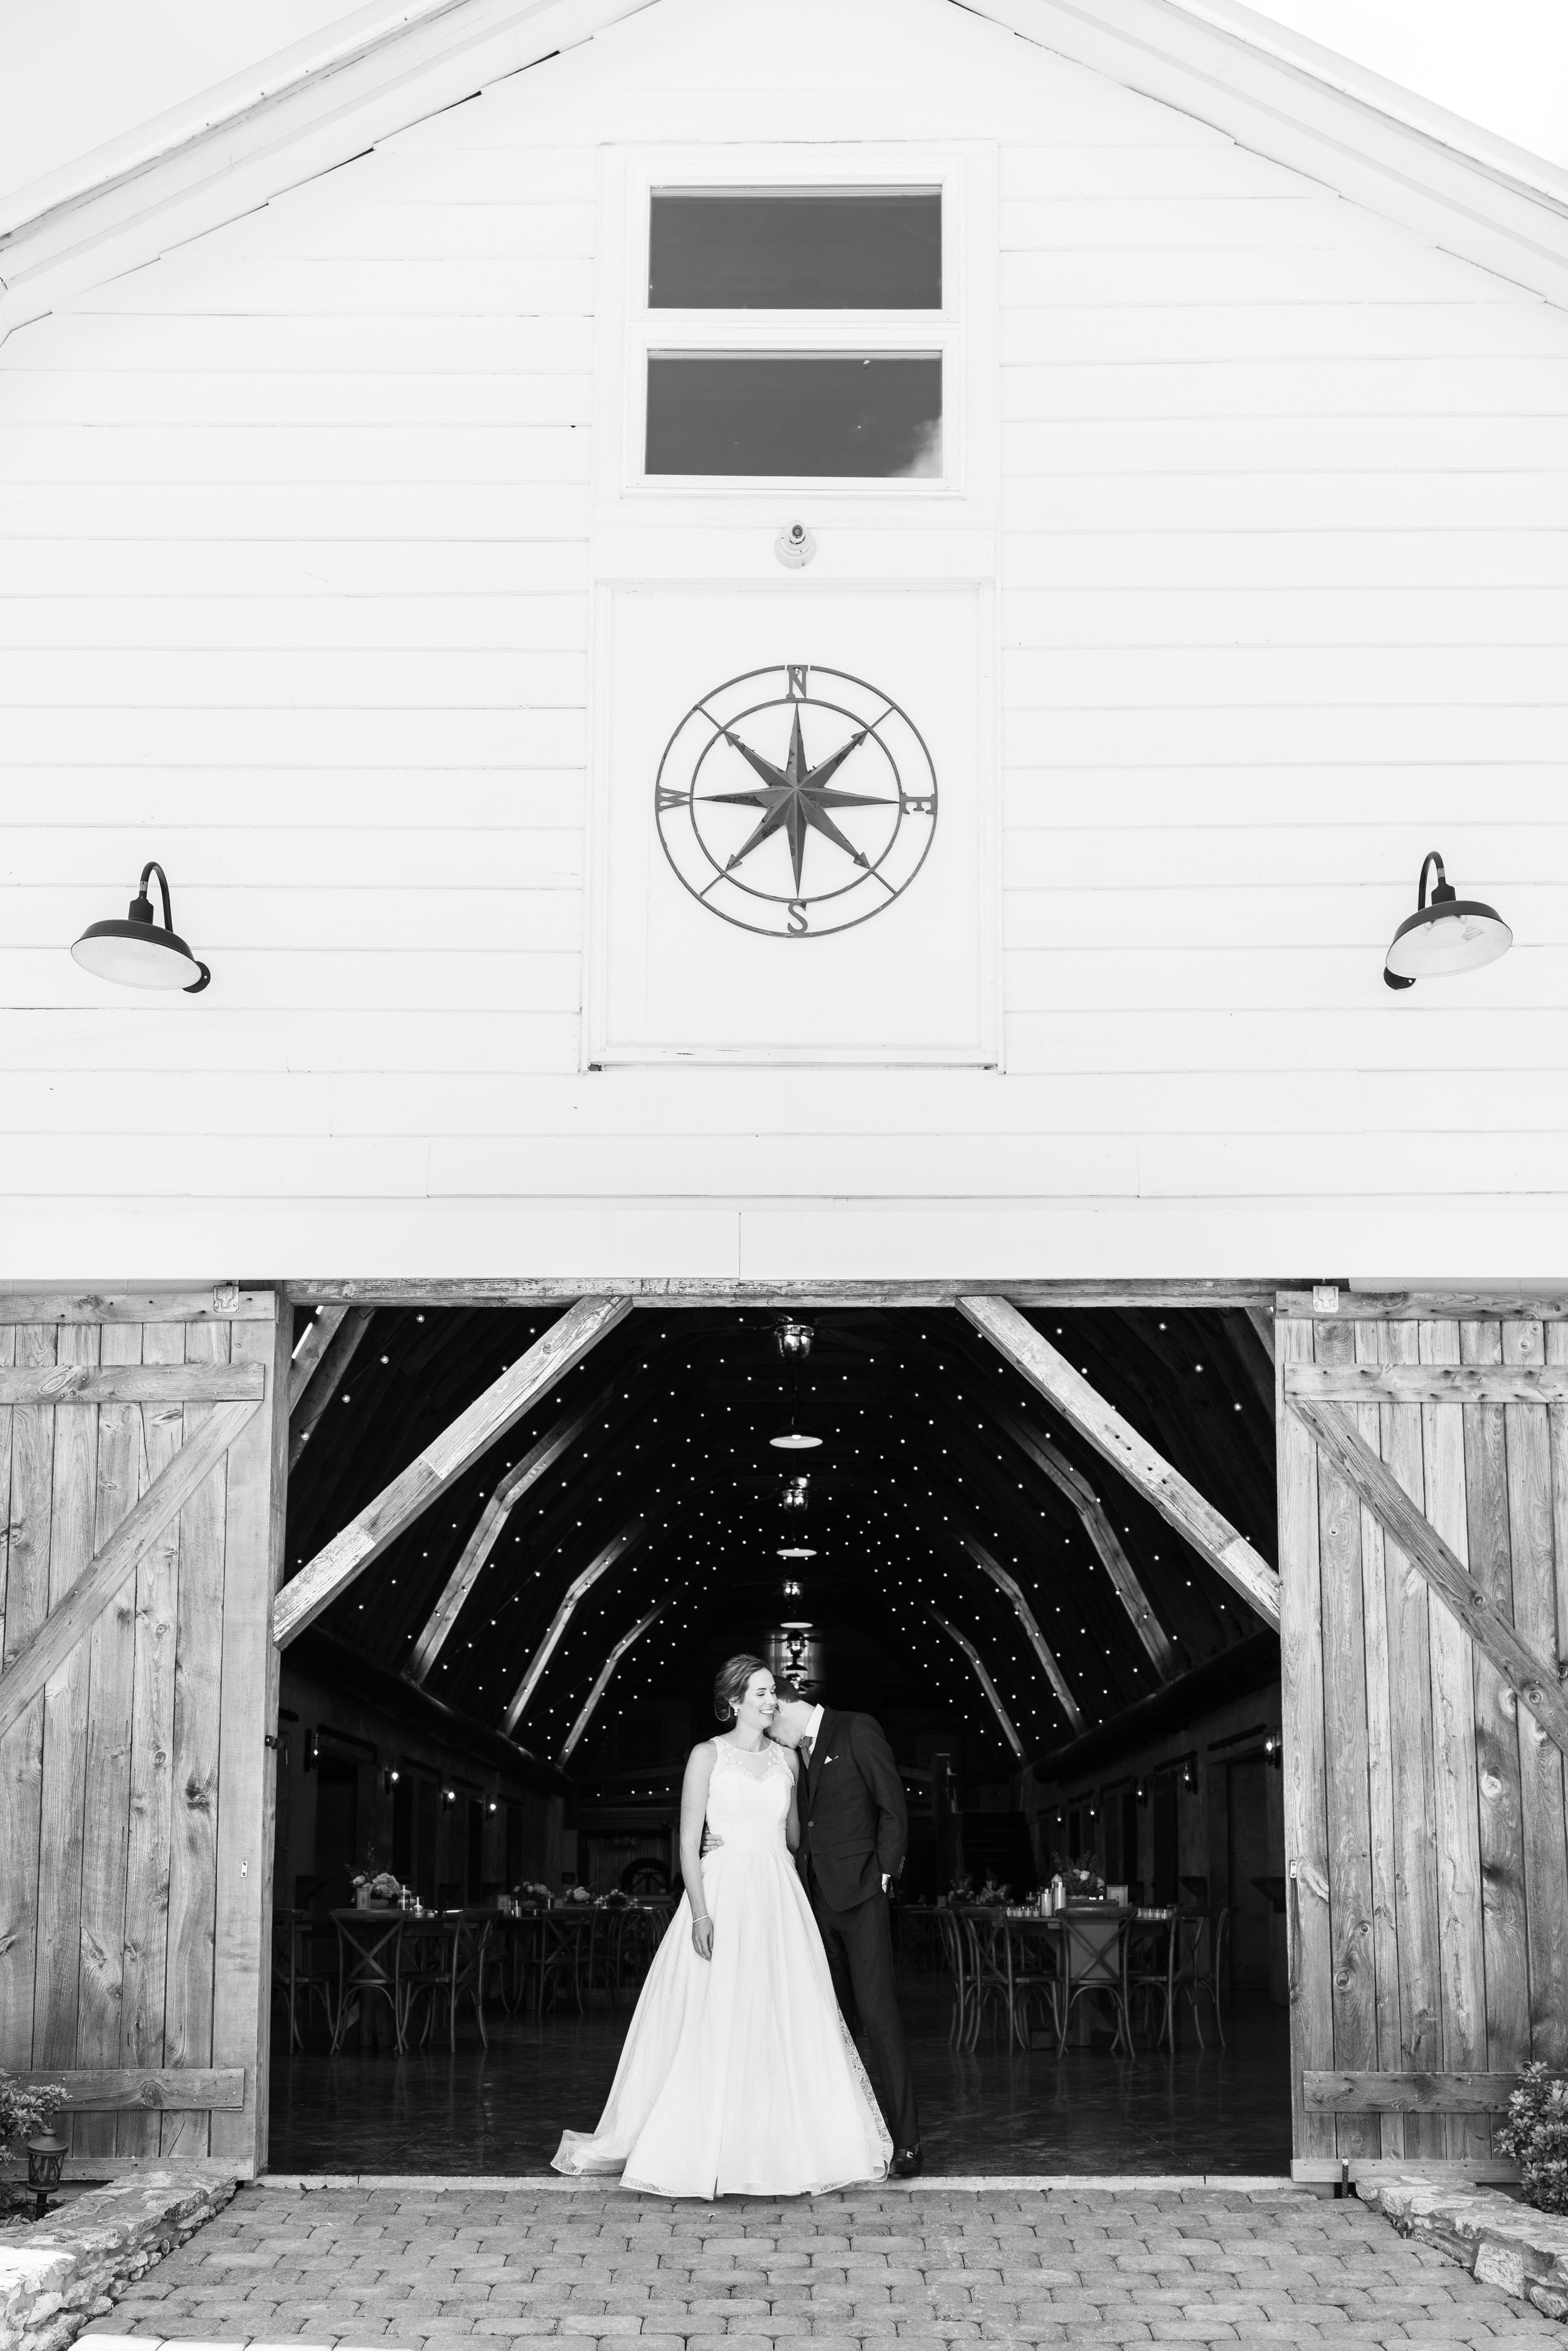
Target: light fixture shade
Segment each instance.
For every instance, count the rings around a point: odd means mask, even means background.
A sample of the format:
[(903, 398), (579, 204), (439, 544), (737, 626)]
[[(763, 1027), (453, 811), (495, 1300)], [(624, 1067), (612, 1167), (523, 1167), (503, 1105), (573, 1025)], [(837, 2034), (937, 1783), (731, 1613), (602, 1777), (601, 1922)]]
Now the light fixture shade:
[(1512, 930), (1490, 904), (1454, 898), (1422, 910), (1401, 923), (1388, 951), (1385, 967), (1396, 977), (1411, 982), (1423, 977), (1445, 977), (1481, 967), (1501, 956), (1512, 944)]
[[(168, 884), (161, 866), (152, 861), (143, 868), (138, 891), (124, 920), (105, 920), (90, 925), (70, 949), (74, 960), (97, 977), (143, 989), (179, 989), (192, 994), (203, 991), (210, 982), (210, 971), (172, 928)], [(147, 891), (148, 880), (156, 873), (160, 887), (163, 921), (156, 923)]]
[(800, 1451), (818, 1448), (824, 1441), (816, 1436), (794, 1432), (787, 1434), (775, 1437), (768, 1441), (771, 1447), (777, 1449)]
[(107, 920), (91, 925), (71, 947), (72, 956), (82, 967), (100, 978), (140, 988), (188, 990), (204, 987), (210, 976), (181, 936), (150, 922)]
[[(1481, 902), (1462, 900), (1447, 882), (1442, 858), (1434, 851), (1424, 860), (1418, 884), (1417, 911), (1399, 925), (1385, 957), (1384, 978), (1391, 988), (1406, 988), (1421, 978), (1448, 977), (1477, 969), (1500, 957), (1512, 944), (1513, 932), (1492, 907)], [(1427, 875), (1435, 867), (1437, 878), (1428, 904), (1427, 901)]]

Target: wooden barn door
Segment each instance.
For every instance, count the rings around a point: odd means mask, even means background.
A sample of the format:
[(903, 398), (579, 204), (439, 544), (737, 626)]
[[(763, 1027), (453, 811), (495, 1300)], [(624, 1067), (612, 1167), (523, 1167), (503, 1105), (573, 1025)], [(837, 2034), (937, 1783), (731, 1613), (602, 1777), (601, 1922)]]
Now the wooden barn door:
[(1525, 1299), (1488, 1315), (1480, 1300), (1364, 1299), (1331, 1291), (1280, 1299), (1278, 1361), (1287, 1877), (1295, 2155), (1299, 2175), (1336, 2175), (1343, 2159), (1401, 2157), (1463, 2162), (1475, 2178), (1507, 2168), (1490, 2162), (1491, 2120), (1524, 2063), (1568, 2061), (1568, 1871), (1563, 1761), (1568, 1709), (1558, 1677), (1561, 1628), (1568, 1625), (1568, 1322), (1541, 1319)]
[(277, 1679), (268, 1616), (280, 1567), (287, 1330), (273, 1294), (213, 1289), (173, 1296), (0, 1299), (0, 1583), (5, 1613), (0, 1669), (0, 2068), (68, 2083), (74, 2153), (99, 2159), (214, 2157), (249, 2171), (265, 2145), (273, 1754)]

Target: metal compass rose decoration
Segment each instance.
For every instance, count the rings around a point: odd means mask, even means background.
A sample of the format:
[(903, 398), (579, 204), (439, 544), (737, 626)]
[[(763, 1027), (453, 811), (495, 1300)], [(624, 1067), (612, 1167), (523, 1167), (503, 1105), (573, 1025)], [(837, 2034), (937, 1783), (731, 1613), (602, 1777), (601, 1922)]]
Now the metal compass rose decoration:
[(655, 785), (656, 819), (664, 849), (674, 872), (698, 903), (727, 922), (763, 935), (810, 938), (848, 929), (887, 909), (913, 882), (930, 849), (937, 815), (937, 781), (929, 753), (915, 723), (895, 701), (862, 679), (823, 666), (785, 664), (747, 672), (716, 687), (693, 705), (674, 730), (661, 760)]

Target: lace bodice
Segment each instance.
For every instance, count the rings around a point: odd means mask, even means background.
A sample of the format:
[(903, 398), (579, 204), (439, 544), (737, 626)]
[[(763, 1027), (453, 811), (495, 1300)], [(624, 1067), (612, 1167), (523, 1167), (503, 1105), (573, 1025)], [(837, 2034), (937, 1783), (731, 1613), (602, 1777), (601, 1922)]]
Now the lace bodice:
[(792, 1781), (789, 1763), (782, 1751), (769, 1740), (753, 1756), (715, 1738), (713, 1768), (707, 1797), (706, 1820), (712, 1838), (726, 1848), (747, 1845), (787, 1851), (785, 1833)]

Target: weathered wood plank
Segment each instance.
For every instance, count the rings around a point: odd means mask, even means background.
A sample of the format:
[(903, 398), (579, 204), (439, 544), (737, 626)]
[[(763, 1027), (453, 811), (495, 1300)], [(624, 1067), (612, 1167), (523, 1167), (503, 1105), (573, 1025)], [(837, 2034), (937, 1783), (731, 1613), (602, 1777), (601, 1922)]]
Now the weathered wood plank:
[(348, 1310), (340, 1306), (321, 1306), (315, 1311), (290, 1360), (287, 1409), (292, 1414)]
[(994, 1421), (1072, 1503), (1133, 1625), (1162, 1681), (1173, 1679), (1178, 1670), (1170, 1638), (1159, 1620), (1094, 1489), (1049, 1439), (1000, 1407), (991, 1407)]
[(20, 2078), (29, 2085), (62, 2085), (66, 2091), (64, 2109), (75, 2113), (114, 2114), (137, 2110), (156, 2112), (235, 2110), (244, 2105), (245, 2077), (242, 2069), (158, 2069), (118, 2068), (57, 2068), (25, 2072)]
[[(43, 1404), (114, 1405), (182, 1401), (260, 1400), (260, 1366), (203, 1365), (172, 1367), (119, 1364), (101, 1365), (74, 1361), (48, 1367), (0, 1369), (0, 1405)], [(140, 1325), (124, 1323), (114, 1326), (140, 1332)]]
[[(131, 1752), (135, 1641), (133, 1579), (129, 1579), (94, 1622), (88, 1637), (89, 1705), (83, 1792), (79, 2004), (74, 2061), (78, 2065), (112, 2067), (120, 2055), (125, 1941)], [(100, 1551), (140, 1497), (144, 1459), (140, 1405), (119, 1400), (99, 1405), (98, 1417), (97, 1502), (93, 1532), (94, 1551)], [(100, 1329), (100, 1363), (104, 1368), (141, 1365), (143, 1330), (136, 1323), (112, 1323)], [(72, 2126), (72, 2146), (76, 2154), (116, 2152), (116, 2126), (112, 2117), (85, 2116)]]
[[(34, 2053), (39, 2066), (74, 2063), (78, 2015), (83, 1845), (82, 1761), (88, 1740), (90, 1656), (84, 1635), (99, 1612), (96, 1607), (62, 1654), (56, 1642), (56, 1661), (46, 1677), (39, 1855), (38, 1915), (40, 1928), (35, 1990)], [(49, 1574), (50, 1622), (61, 1617), (78, 1593), (90, 1588), (97, 1495), (98, 1407), (67, 1403), (56, 1407)], [(57, 1358), (62, 1365), (96, 1366), (100, 1350), (101, 1326), (78, 1323), (60, 1328)], [(0, 1678), (0, 1725), (15, 1717), (5, 1707), (6, 1677)], [(46, 1624), (38, 1646), (50, 1643), (50, 1626)], [(12, 1670), (24, 1675), (33, 1656)]]
[[(162, 2064), (172, 1827), (174, 1680), (180, 1520), (177, 1513), (171, 1517), (137, 1567), (134, 1587), (135, 1657), (121, 2017), (120, 2059), (125, 2067), (158, 2070)], [(183, 1437), (183, 1411), (177, 1405), (141, 1408), (143, 1492), (173, 1459)], [(137, 2109), (117, 2116), (116, 2152), (120, 2158), (157, 2155), (160, 2126), (154, 2115)], [(174, 1322), (142, 1326), (143, 1362), (183, 1363), (184, 1325)]]
[(590, 1298), (580, 1300), (280, 1591), (274, 1611), (274, 1637), (281, 1647), (303, 1632), (411, 1522), (517, 1421), (632, 1310), (626, 1299)]
[(99, 1614), (158, 1537), (168, 1520), (221, 1460), (230, 1443), (259, 1408), (254, 1404), (239, 1403), (191, 1408), (205, 1416), (196, 1439), (184, 1443), (160, 1479), (143, 1496), (92, 1565), (49, 1615), (27, 1646), (0, 1675), (0, 1735), (5, 1731), (68, 1656)]
[(224, 1284), (193, 1290), (55, 1291), (0, 1291), (0, 1320), (8, 1324), (131, 1323), (272, 1319), (272, 1292), (236, 1290)]
[[(44, 1708), (41, 1685), (16, 1719), (0, 1733), (0, 2067), (9, 2070), (31, 2065), (37, 1928), (37, 1892)], [(47, 1619), (53, 1479), (54, 1411), (49, 1407), (30, 1405), (13, 1412), (5, 1667), (7, 1672)], [(16, 1359), (39, 1367), (55, 1363), (57, 1335), (53, 1325), (23, 1325), (13, 1332)]]
[[(1399, 2064), (1401, 2012), (1397, 1930), (1398, 1877), (1395, 1822), (1395, 1775), (1392, 1742), (1386, 1544), (1381, 1523), (1359, 1504), (1368, 1811), (1368, 1858), (1371, 1893), (1372, 1957), (1377, 2064), (1387, 2067)], [(1351, 1326), (1358, 1361), (1386, 1360), (1390, 1325), (1361, 1322)], [(1379, 2154), (1391, 2157), (1405, 2152), (1404, 2116), (1388, 2113), (1379, 2117)], [(1364, 1403), (1357, 1409), (1357, 1425), (1364, 1438), (1383, 1455), (1379, 1406)]]
[[(1464, 1627), (1448, 1605), (1430, 1611), (1437, 1878), (1438, 1948), (1441, 1993), (1441, 2064), (1443, 2071), (1481, 2069), (1486, 2065), (1484, 1962), (1471, 1645)], [(1424, 1518), (1443, 1541), (1468, 1583), (1468, 1519), (1465, 1477), (1463, 1411), (1457, 1405), (1439, 1404), (1422, 1406), (1425, 1477)], [(1458, 2116), (1443, 2121), (1448, 2155), (1467, 2160), (1490, 2155), (1490, 2127)], [(1460, 1358), (1458, 1324), (1444, 1321), (1419, 1324), (1421, 1361), (1457, 1364)], [(1419, 1569), (1427, 1564), (1416, 1545), (1406, 1541), (1406, 1554)]]
[[(227, 1454), (227, 1441), (214, 1468), (190, 1493), (182, 1510), (175, 1671), (172, 1773), (173, 1790), (164, 2030), (165, 2064), (176, 2067), (211, 2066), (214, 1998)], [(205, 2114), (177, 2114), (160, 2120), (161, 2155), (205, 2157), (210, 2151), (210, 2126)], [(172, 1475), (186, 1457), (210, 1446), (214, 1419), (246, 1406), (183, 1406), (184, 1436)], [(231, 1326), (193, 1323), (185, 1331), (186, 1362), (227, 1360)]]
[(1274, 1278), (1248, 1280), (1045, 1281), (988, 1279), (916, 1281), (805, 1279), (777, 1280), (734, 1280), (727, 1277), (638, 1277), (621, 1274), (594, 1279), (487, 1277), (444, 1280), (308, 1279), (287, 1283), (286, 1295), (300, 1303), (330, 1302), (389, 1307), (459, 1305), (566, 1306), (585, 1296), (621, 1297), (653, 1307), (707, 1306), (716, 1303), (764, 1308), (800, 1306), (955, 1306), (962, 1296), (1005, 1298), (1027, 1306), (1176, 1307), (1241, 1307), (1251, 1301), (1271, 1306), (1281, 1284)]
[[(0, 1664), (6, 1655), (5, 1634), (11, 1536), (12, 1408), (0, 1406)], [(15, 1357), (16, 1333), (14, 1326), (0, 1323), (0, 1364), (9, 1367)]]
[(559, 1751), (559, 1761), (564, 1767), (580, 1741), (622, 1658), (659, 1617), (667, 1604), (667, 1595), (639, 1619), (613, 1646), (606, 1656), (587, 1698), (570, 1729)]
[[(1485, 1588), (1469, 1574), (1453, 1550), (1415, 1508), (1344, 1416), (1343, 1406), (1306, 1404), (1297, 1399), (1290, 1407), (1316, 1442), (1446, 1603), (1448, 1610), (1564, 1751), (1568, 1751), (1568, 1699), (1542, 1659), (1522, 1642), (1510, 1619), (1500, 1614)], [(1460, 1410), (1458, 1406), (1427, 1406), (1427, 1414)], [(1461, 1452), (1458, 1474), (1464, 1474)]]
[[(1530, 2058), (1530, 2014), (1517, 1707), (1512, 1688), (1477, 1643), (1472, 1660), (1488, 2065), (1493, 2070), (1519, 2070)], [(1468, 1567), (1499, 1614), (1512, 1625), (1512, 1577), (1505, 1409), (1498, 1404), (1467, 1402), (1464, 1406)], [(1501, 1325), (1490, 1322), (1468, 1322), (1460, 1325), (1461, 1356), (1466, 1364), (1501, 1363)]]
[[(1356, 1494), (1319, 1455), (1318, 1508), (1324, 1717), (1325, 1808), (1332, 1957), (1332, 2009), (1335, 2063), (1352, 2069), (1376, 2067), (1378, 2060), (1366, 1687), (1367, 1663), (1363, 1603), (1362, 1510)], [(1353, 1325), (1321, 1322), (1315, 1327), (1316, 1364), (1345, 1367), (1355, 1345)], [(1382, 2133), (1375, 2119), (1346, 2119), (1336, 2131), (1337, 2151), (1342, 2157), (1381, 2153)]]
[[(1529, 1955), (1530, 2057), (1561, 2068), (1568, 2057), (1568, 1812), (1565, 1808), (1563, 1757), (1527, 1709), (1518, 1713), (1526, 1938)], [(1523, 1638), (1548, 1661), (1562, 1667), (1557, 1593), (1557, 1541), (1568, 1537), (1568, 1407), (1511, 1407), (1505, 1413), (1514, 1622)], [(1508, 1322), (1501, 1327), (1504, 1359), (1568, 1361), (1568, 1325)]]
[(1026, 1750), (982, 1657), (974, 1643), (936, 1608), (928, 1604), (928, 1614), (932, 1622), (955, 1644), (967, 1657), (1006, 1740), (1021, 1764)]
[(1436, 2073), (1351, 2070), (1310, 2072), (1302, 2077), (1306, 2110), (1342, 2116), (1383, 2114), (1489, 2113), (1504, 2110), (1520, 2079), (1518, 2072)]
[(373, 1309), (360, 1309), (344, 1314), (324, 1351), (319, 1364), (291, 1412), (287, 1461), (290, 1470), (296, 1466), (321, 1418), (339, 1394), (354, 1356), (372, 1321)]
[[(1430, 2070), (1441, 2061), (1441, 1997), (1437, 1923), (1437, 1840), (1428, 1588), (1424, 1578), (1368, 1512), (1365, 1523), (1376, 1525), (1384, 1542), (1396, 1901), (1399, 2038), (1393, 2053), (1393, 2070)], [(1424, 1439), (1420, 1407), (1381, 1405), (1377, 1410), (1381, 1455), (1404, 1491), (1419, 1506), (1425, 1492)], [(1410, 2116), (1402, 2118), (1404, 2155), (1440, 2158), (1446, 2147), (1445, 2126), (1436, 2118)], [(1419, 1325), (1403, 1322), (1364, 1326), (1391, 1361), (1414, 1361), (1419, 1350)], [(1385, 2148), (1396, 2126), (1392, 2116), (1385, 2125)]]
[(1358, 1291), (1341, 1287), (1333, 1291), (1333, 1303), (1318, 1303), (1316, 1290), (1284, 1290), (1279, 1294), (1278, 1311), (1294, 1316), (1422, 1322), (1488, 1319), (1551, 1321), (1568, 1318), (1568, 1291), (1519, 1290), (1434, 1291), (1421, 1290)]
[(568, 1587), (505, 1713), (504, 1730), (511, 1735), (529, 1704), (559, 1641), (583, 1596), (645, 1532), (647, 1521), (640, 1513), (629, 1519), (606, 1545), (572, 1581)]
[(970, 1294), (958, 1300), (958, 1310), (1091, 1445), (1116, 1468), (1192, 1546), (1270, 1625), (1280, 1624), (1280, 1578), (1243, 1536), (1096, 1391), (1008, 1300)]
[[(1329, 1907), (1317, 1458), (1307, 1430), (1284, 1408), (1281, 1375), (1277, 1411), (1281, 1610), (1282, 1793), (1288, 1895), (1286, 1919), (1288, 1961), (1293, 2152), (1297, 2159), (1333, 2155), (1336, 2128), (1332, 2120), (1306, 2114), (1300, 2087), (1304, 2072), (1323, 2069), (1333, 2063), (1332, 1941)], [(1311, 1359), (1314, 1338), (1311, 1321), (1293, 1319), (1277, 1324), (1277, 1365)]]
[(604, 1408), (611, 1394), (603, 1389), (588, 1403), (565, 1414), (526, 1454), (505, 1473), (487, 1501), (458, 1562), (416, 1640), (404, 1670), (413, 1681), (423, 1685), (451, 1633), (512, 1511), (529, 1488), (547, 1473)]
[(277, 1732), (279, 1655), (271, 1638), (271, 1614), (284, 1567), (283, 1529), (287, 1441), (287, 1326), (253, 1322), (231, 1327), (233, 1355), (267, 1371), (275, 1409), (257, 1416), (229, 1452), (226, 1467), (219, 1804), (217, 1823), (214, 1993), (211, 2052), (214, 2065), (236, 2069), (254, 2087), (255, 2095), (244, 2111), (213, 2116), (209, 2152), (264, 2160), (267, 2043), (271, 2000), (270, 1939), (276, 1758), (266, 1740)]
[(1530, 1364), (1512, 1366), (1466, 1364), (1462, 1365), (1291, 1365), (1287, 1373), (1286, 1397), (1324, 1402), (1458, 1403), (1468, 1405), (1545, 1404), (1568, 1402), (1568, 1372)]

